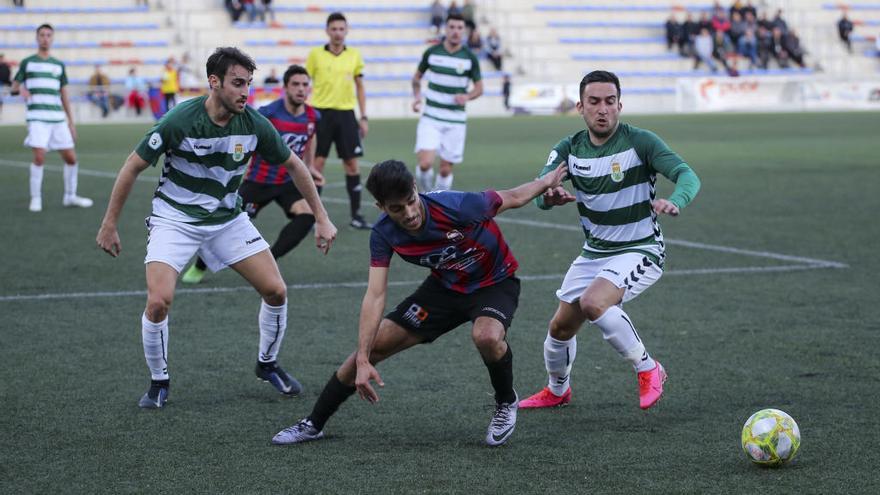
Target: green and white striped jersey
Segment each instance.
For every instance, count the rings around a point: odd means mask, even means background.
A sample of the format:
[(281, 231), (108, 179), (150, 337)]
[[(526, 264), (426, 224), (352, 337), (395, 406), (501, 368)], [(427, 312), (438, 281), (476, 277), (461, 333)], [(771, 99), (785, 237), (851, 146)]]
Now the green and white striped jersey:
[(464, 105), (457, 105), (454, 100), (455, 95), (468, 93), (469, 81), (477, 82), (482, 78), (478, 59), (467, 47), (463, 46), (453, 53), (448, 52), (442, 43), (429, 47), (425, 52), (418, 66), (418, 71), (425, 74), (428, 84), (425, 93), (425, 104), (423, 115), (441, 121), (455, 123), (465, 123), (467, 119)]
[[(652, 205), (655, 195), (656, 172), (678, 184), (669, 200), (681, 209), (687, 205), (699, 190), (699, 180), (684, 160), (652, 132), (621, 123), (612, 137), (600, 147), (590, 143), (588, 131), (584, 130), (565, 138), (554, 147), (542, 172), (541, 177), (565, 162), (575, 192), (581, 225), (586, 237), (581, 256), (592, 259), (610, 256), (626, 252), (640, 252), (662, 266), (665, 255), (665, 249), (662, 232)], [(539, 200), (538, 207), (547, 208)]]
[(199, 225), (220, 224), (233, 219), (242, 211), (241, 198), (237, 192), (246, 168), (255, 152), (271, 164), (280, 164), (288, 159), (291, 152), (270, 122), (251, 107), (246, 106), (244, 113), (233, 116), (225, 127), (220, 127), (210, 119), (205, 107), (206, 95), (179, 104), (166, 114), (145, 136), (134, 152), (150, 164), (155, 164), (160, 155), (165, 154), (165, 163), (152, 203), (152, 215), (177, 221)]
[(14, 79), (20, 83), (30, 92), (31, 96), (27, 103), (26, 120), (53, 123), (65, 122), (66, 118), (61, 99), (61, 88), (68, 83), (64, 64), (54, 57), (42, 58), (35, 54), (22, 60)]

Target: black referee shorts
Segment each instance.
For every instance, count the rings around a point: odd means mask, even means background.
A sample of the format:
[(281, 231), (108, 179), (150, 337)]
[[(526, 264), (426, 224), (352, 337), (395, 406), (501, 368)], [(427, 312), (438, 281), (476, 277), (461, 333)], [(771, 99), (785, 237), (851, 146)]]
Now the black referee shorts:
[(489, 317), (501, 322), (505, 329), (509, 328), (518, 305), (520, 290), (520, 280), (512, 276), (492, 286), (481, 288), (470, 294), (464, 294), (448, 289), (440, 284), (433, 276), (429, 276), (412, 295), (406, 298), (392, 311), (384, 316), (411, 332), (423, 338), (426, 342), (430, 342), (466, 322), (475, 320), (481, 316)]
[(363, 156), (363, 149), (360, 137), (360, 128), (353, 110), (318, 109), (321, 114), (321, 118), (317, 125), (317, 136), (316, 157), (328, 157), (331, 145), (335, 143), (338, 157), (343, 160)]

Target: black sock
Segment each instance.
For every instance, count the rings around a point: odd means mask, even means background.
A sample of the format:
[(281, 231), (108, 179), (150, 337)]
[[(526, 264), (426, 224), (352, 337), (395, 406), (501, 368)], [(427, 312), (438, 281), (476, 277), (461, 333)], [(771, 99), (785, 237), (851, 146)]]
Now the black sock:
[(362, 189), (360, 179), (361, 179), (359, 174), (357, 175), (346, 175), (346, 188), (350, 201), (350, 211), (352, 219), (358, 216), (361, 202), (361, 193)]
[(296, 247), (308, 234), (315, 222), (315, 217), (311, 214), (300, 214), (294, 216), (292, 220), (284, 227), (280, 233), (278, 238), (271, 248), (271, 253), (276, 260)]
[(326, 422), (337, 410), (339, 406), (353, 394), (357, 389), (353, 386), (348, 386), (344, 384), (339, 380), (335, 371), (325, 386), (315, 404), (311, 413), (308, 418), (319, 432), (322, 430)]
[(208, 268), (207, 267), (206, 263), (203, 261), (201, 257), (197, 257), (195, 264), (196, 268), (203, 271)]
[(513, 358), (510, 346), (508, 344), (508, 349), (501, 359), (493, 363), (485, 363), (489, 373), (491, 382), (495, 391), (495, 395), (496, 403), (513, 403), (516, 397), (513, 387), (513, 369), (512, 364)]

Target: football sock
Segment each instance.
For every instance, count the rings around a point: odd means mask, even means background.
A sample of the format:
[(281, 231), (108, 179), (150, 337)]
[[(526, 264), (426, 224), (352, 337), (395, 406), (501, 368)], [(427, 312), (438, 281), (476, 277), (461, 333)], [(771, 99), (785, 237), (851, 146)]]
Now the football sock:
[(197, 257), (196, 260), (195, 265), (198, 269), (203, 271), (207, 269), (207, 265), (201, 257)]
[(156, 323), (151, 322), (144, 313), (142, 316), (142, 340), (145, 359), (151, 373), (152, 380), (168, 380), (169, 376), (167, 368), (168, 328), (168, 318), (166, 317), (162, 322)]
[(271, 248), (271, 253), (276, 260), (296, 247), (308, 234), (315, 222), (315, 217), (311, 214), (299, 214), (294, 217), (281, 231), (278, 238)]
[(78, 168), (78, 163), (66, 164), (63, 168), (64, 190), (64, 197), (72, 197), (76, 195), (77, 190)]
[(633, 366), (638, 372), (651, 370), (655, 367), (656, 363), (648, 354), (637, 332), (628, 315), (618, 306), (612, 306), (596, 320), (591, 322), (600, 328), (606, 341), (625, 359), (631, 362)]
[(516, 399), (516, 395), (513, 388), (513, 370), (512, 363), (513, 359), (511, 347), (508, 344), (506, 352), (500, 360), (492, 363), (485, 363), (489, 373), (491, 382), (495, 392), (495, 397), (496, 403), (513, 403)]
[(446, 176), (438, 175), (436, 179), (435, 190), (444, 191), (451, 190), (453, 182), (453, 174), (451, 173)]
[(544, 342), (544, 355), (545, 365), (549, 375), (549, 381), (548, 386), (552, 393), (558, 396), (562, 396), (570, 387), (570, 374), (577, 350), (577, 341), (576, 336), (566, 341), (554, 339), (549, 333)]
[(32, 163), (30, 166), (30, 197), (35, 198), (41, 197), (41, 189), (44, 171), (43, 166), (38, 166)]
[(259, 314), (259, 323), (260, 333), (258, 362), (271, 362), (276, 360), (284, 335), (287, 324), (287, 300), (280, 306), (270, 306), (265, 301), (261, 301), (261, 306)]
[(346, 175), (346, 188), (350, 202), (350, 213), (352, 218), (358, 217), (361, 201), (361, 195), (362, 187), (360, 182), (361, 178), (359, 174), (357, 175)]
[(308, 418), (319, 432), (322, 430), (326, 422), (338, 409), (342, 403), (355, 393), (357, 387), (344, 385), (338, 378), (335, 371), (325, 386), (315, 404), (311, 413)]
[(415, 176), (417, 185), (419, 192), (424, 193), (430, 192), (433, 188), (434, 176), (434, 172), (433, 167), (423, 171), (418, 165), (415, 169)]

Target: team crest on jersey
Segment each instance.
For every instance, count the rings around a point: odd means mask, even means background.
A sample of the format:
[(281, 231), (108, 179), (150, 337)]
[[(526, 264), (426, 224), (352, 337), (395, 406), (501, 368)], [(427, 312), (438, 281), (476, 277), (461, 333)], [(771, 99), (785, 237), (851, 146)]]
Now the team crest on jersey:
[(234, 151), (232, 155), (233, 160), (236, 161), (241, 161), (244, 157), (244, 149), (243, 144), (239, 143), (237, 143), (234, 147)]
[(446, 233), (446, 238), (451, 241), (453, 242), (457, 242), (461, 241), (464, 237), (462, 233), (457, 230), (453, 230)]
[(456, 63), (456, 67), (455, 69), (457, 74), (463, 74), (465, 71), (465, 63), (462, 61)]
[(622, 181), (624, 177), (624, 172), (622, 171), (620, 163), (614, 162), (611, 167), (611, 177), (612, 181), (618, 183)]
[(308, 135), (312, 135), (315, 131), (315, 123), (313, 122), (309, 122), (307, 125), (307, 133)]

